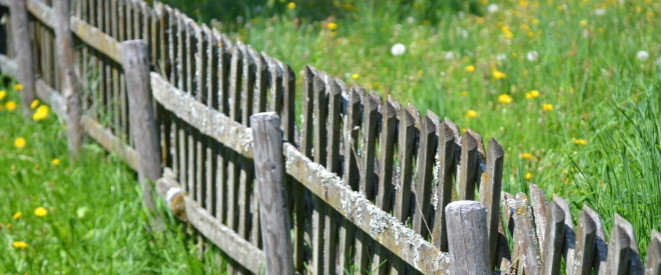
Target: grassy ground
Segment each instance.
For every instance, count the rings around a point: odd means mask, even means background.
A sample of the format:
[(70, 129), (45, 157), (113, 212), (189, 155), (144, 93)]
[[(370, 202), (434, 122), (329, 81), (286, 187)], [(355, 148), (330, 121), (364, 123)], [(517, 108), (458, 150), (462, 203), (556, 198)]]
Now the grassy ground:
[(216, 266), (214, 253), (206, 253), (204, 259), (198, 259), (198, 247), (194, 238), (186, 234), (185, 226), (174, 220), (163, 207), (159, 208), (169, 229), (162, 232), (148, 232), (149, 227), (135, 175), (118, 157), (108, 154), (98, 145), (88, 143), (85, 147), (82, 159), (73, 167), (66, 155), (66, 136), (61, 123), (52, 112), (39, 121), (27, 121), (22, 114), (17, 93), (12, 87), (0, 87), (0, 192), (3, 202), (0, 207), (0, 273), (5, 274), (161, 274), (200, 274), (205, 272), (204, 266)]
[[(299, 74), (305, 64), (310, 64), (352, 83), (376, 90), (383, 95), (391, 94), (399, 100), (450, 118), (463, 127), (472, 128), (487, 138), (496, 137), (507, 150), (504, 175), (505, 192), (527, 191), (528, 183), (535, 183), (547, 191), (567, 197), (576, 212), (586, 203), (600, 212), (609, 230), (615, 211), (632, 222), (641, 248), (645, 251), (651, 229), (661, 230), (661, 146), (659, 120), (659, 86), (661, 35), (655, 28), (661, 24), (661, 2), (648, 0), (514, 1), (446, 1), (400, 0), (384, 2), (374, 0), (296, 1), (248, 1), (228, 2), (166, 0), (204, 22), (215, 20), (214, 26), (238, 39), (291, 65)], [(406, 48), (405, 54), (397, 56), (391, 55), (391, 46), (401, 42)]]

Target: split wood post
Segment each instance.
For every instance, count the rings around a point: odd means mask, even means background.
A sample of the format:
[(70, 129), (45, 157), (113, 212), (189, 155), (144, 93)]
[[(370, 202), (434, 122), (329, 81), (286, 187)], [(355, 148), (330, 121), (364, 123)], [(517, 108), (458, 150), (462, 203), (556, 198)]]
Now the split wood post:
[(30, 105), (36, 99), (35, 94), (35, 73), (34, 60), (30, 36), (28, 26), (28, 15), (25, 0), (10, 0), (11, 25), (13, 30), (13, 40), (15, 52), (15, 58), (17, 62), (17, 76), (20, 83), (23, 87), (21, 94), (24, 115), (29, 117), (31, 112)]
[(63, 1), (54, 1), (53, 6), (55, 14), (55, 30), (56, 38), (55, 47), (56, 47), (59, 76), (62, 89), (62, 94), (66, 107), (66, 112), (65, 116), (67, 127), (67, 136), (68, 148), (70, 153), (75, 160), (78, 156), (80, 147), (83, 141), (83, 134), (80, 122), (81, 112), (81, 105), (78, 81), (74, 69), (73, 44), (73, 39), (69, 23), (70, 15), (70, 1), (65, 0)]
[(290, 234), (291, 222), (286, 200), (282, 146), (283, 135), (280, 129), (280, 119), (275, 112), (266, 112), (251, 115), (251, 124), (253, 133), (256, 179), (259, 185), (260, 215), (262, 236), (266, 258), (266, 268), (267, 274), (294, 274), (293, 253)]
[(448, 204), (445, 210), (447, 221), (448, 232), (449, 250), (451, 261), (451, 274), (491, 274), (489, 244), (487, 230), (487, 218), (486, 208), (479, 201), (457, 201)]
[[(131, 40), (120, 43), (124, 71), (126, 76), (126, 83), (128, 94), (130, 116), (130, 132), (136, 148), (138, 159), (138, 171), (139, 181), (142, 188), (145, 204), (150, 210), (155, 211), (155, 207), (152, 195), (150, 181), (155, 181), (161, 177), (160, 139), (159, 138), (152, 102), (152, 98), (149, 71), (149, 54), (148, 45), (142, 40)], [(161, 223), (157, 221), (157, 227)]]

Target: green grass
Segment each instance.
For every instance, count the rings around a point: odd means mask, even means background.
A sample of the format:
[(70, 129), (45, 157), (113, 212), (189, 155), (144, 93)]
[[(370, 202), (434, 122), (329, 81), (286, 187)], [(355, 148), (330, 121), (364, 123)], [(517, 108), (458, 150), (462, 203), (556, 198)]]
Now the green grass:
[[(530, 183), (536, 183), (549, 194), (556, 193), (569, 199), (575, 218), (584, 203), (601, 213), (607, 232), (612, 224), (613, 214), (617, 212), (632, 223), (641, 249), (645, 251), (652, 229), (661, 230), (661, 161), (658, 119), (661, 98), (659, 90), (661, 35), (655, 27), (661, 25), (661, 2), (648, 0), (516, 1), (494, 1), (498, 6), (498, 12), (487, 13), (488, 1), (406, 1), (346, 0), (324, 1), (294, 0), (295, 8), (290, 9), (289, 1), (246, 1), (226, 6), (209, 1), (203, 10), (187, 6), (190, 1), (166, 1), (204, 22), (215, 20), (212, 25), (231, 36), (289, 64), (298, 74), (299, 88), (303, 67), (308, 64), (339, 77), (349, 84), (357, 84), (419, 107), (422, 111), (429, 109), (456, 122), (460, 127), (473, 129), (487, 138), (495, 137), (505, 147), (504, 190), (510, 192), (526, 192)], [(392, 56), (389, 49), (396, 43), (403, 43), (407, 49), (403, 56)], [(529, 61), (525, 56), (533, 50), (539, 53), (538, 61)], [(649, 52), (649, 60), (639, 60), (635, 55), (642, 50)], [(511, 95), (512, 103), (500, 103), (499, 95)], [(507, 78), (497, 79), (492, 76), (495, 70), (505, 73)], [(527, 98), (526, 94), (534, 89), (540, 92), (537, 98)], [(478, 112), (476, 117), (467, 116), (469, 109)], [(554, 110), (543, 110), (543, 104), (551, 104)], [(475, 72), (467, 72), (466, 66), (475, 66)], [(329, 30), (330, 22), (337, 24), (337, 29)]]
[[(149, 224), (135, 174), (117, 156), (108, 154), (96, 144), (89, 142), (84, 147), (82, 159), (72, 166), (66, 152), (66, 137), (62, 123), (52, 113), (43, 121), (27, 121), (22, 114), (17, 92), (10, 88), (0, 86), (9, 95), (0, 102), (3, 107), (0, 113), (0, 192), (3, 202), (0, 206), (0, 265), (0, 273), (7, 274), (189, 274), (211, 273), (209, 268), (222, 265), (215, 259), (219, 252), (213, 249), (199, 258), (199, 246), (188, 228), (174, 219), (163, 206), (159, 204), (159, 212), (164, 218), (166, 231), (149, 231)], [(20, 137), (26, 139), (26, 146), (21, 149), (14, 146), (14, 140)], [(34, 209), (44, 207), (49, 213), (43, 217), (35, 216)], [(8, 101), (15, 101), (19, 107), (11, 113), (6, 107)], [(15, 248), (12, 243), (20, 241), (27, 243), (26, 249)], [(12, 218), (18, 212), (23, 213), (19, 219)], [(60, 159), (60, 165), (53, 165), (54, 159)]]

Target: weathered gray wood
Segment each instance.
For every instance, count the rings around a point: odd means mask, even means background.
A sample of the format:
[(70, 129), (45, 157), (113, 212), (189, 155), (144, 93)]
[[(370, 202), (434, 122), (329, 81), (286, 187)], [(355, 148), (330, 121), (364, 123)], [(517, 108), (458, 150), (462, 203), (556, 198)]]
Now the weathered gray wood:
[(594, 210), (590, 209), (588, 206), (584, 205), (579, 217), (575, 250), (575, 258), (573, 262), (573, 274), (580, 274), (585, 275), (590, 274), (593, 264), (596, 251), (595, 246), (597, 227), (596, 229), (597, 222), (593, 218), (593, 214)]
[(330, 78), (326, 78), (326, 89), (328, 93), (328, 122), (326, 132), (330, 135), (327, 141), (327, 155), (326, 166), (328, 170), (340, 174), (340, 143), (341, 131), (340, 126), (342, 106), (341, 86), (336, 82), (340, 82), (342, 80)]
[(260, 217), (262, 228), (262, 237), (264, 241), (264, 250), (266, 257), (266, 268), (267, 274), (294, 274), (293, 261), (293, 254), (290, 235), (291, 225), (289, 212), (286, 200), (282, 146), (282, 133), (280, 129), (280, 120), (276, 113), (271, 112), (251, 115), (251, 123), (253, 132), (256, 179), (260, 187), (259, 199)]
[(482, 179), (479, 189), (480, 199), (487, 210), (487, 224), (489, 240), (490, 262), (491, 268), (497, 264), (496, 260), (497, 254), (498, 223), (500, 220), (499, 210), (500, 202), (500, 195), (502, 187), (502, 179), (504, 152), (503, 147), (493, 138), (489, 141), (488, 152), (486, 162), (486, 169), (482, 175)]
[(432, 193), (432, 189), (433, 167), (436, 148), (437, 147), (436, 130), (440, 124), (440, 120), (438, 116), (432, 112), (428, 110), (426, 114), (422, 119), (420, 126), (420, 135), (418, 156), (417, 163), (417, 179), (415, 182), (415, 213), (413, 217), (413, 227), (414, 231), (420, 234), (423, 238), (427, 238), (431, 231), (432, 213), (431, 197)]
[(94, 27), (74, 16), (70, 17), (70, 26), (72, 33), (81, 39), (85, 44), (94, 48), (120, 64), (122, 64), (121, 54), (118, 41), (114, 38), (102, 32), (98, 29)]
[(542, 274), (546, 275), (555, 274), (559, 274), (560, 270), (560, 262), (564, 240), (565, 219), (565, 215), (561, 207), (554, 201), (549, 204), (547, 215), (547, 224), (544, 242), (544, 249), (542, 255)]
[(56, 28), (58, 23), (55, 17), (57, 16), (55, 10), (57, 1), (54, 1), (52, 8), (47, 5), (41, 0), (25, 0), (26, 8), (39, 22), (48, 27), (52, 29)]
[[(204, 236), (237, 262), (251, 272), (258, 274), (262, 271), (262, 267), (266, 262), (266, 258), (265, 253), (244, 239), (231, 229), (221, 223), (215, 218), (205, 209), (198, 206), (197, 203), (190, 198), (182, 194), (182, 190), (179, 184), (174, 181), (172, 174), (169, 178), (162, 178), (157, 181), (157, 189), (159, 193), (166, 201), (170, 201), (170, 207), (175, 206), (178, 208), (172, 209), (175, 213), (184, 211), (185, 214), (179, 215), (176, 217), (184, 217)], [(183, 200), (183, 202), (177, 202), (177, 200)]]
[(563, 254), (564, 254), (565, 260), (566, 273), (569, 275), (573, 275), (573, 271), (575, 248), (575, 240), (576, 238), (574, 230), (573, 221), (570, 208), (568, 202), (561, 197), (554, 194), (553, 199), (563, 210), (565, 214), (565, 221)]
[[(349, 91), (348, 98), (347, 108), (344, 120), (344, 153), (343, 151), (344, 159), (344, 173), (343, 178), (346, 184), (347, 184), (354, 190), (358, 190), (359, 177), (358, 164), (358, 138), (361, 114), (360, 113), (360, 95), (356, 89), (353, 88)], [(305, 136), (303, 136), (302, 145), (305, 141)]]
[(116, 137), (110, 130), (106, 129), (97, 121), (92, 117), (88, 115), (83, 115), (81, 118), (81, 124), (83, 128), (92, 138), (108, 151), (118, 154), (133, 170), (138, 171), (138, 161), (137, 152), (132, 148)]
[(121, 46), (124, 69), (126, 76), (127, 86), (130, 91), (129, 96), (129, 105), (132, 113), (130, 117), (131, 137), (134, 140), (138, 154), (138, 174), (146, 204), (151, 210), (155, 210), (155, 206), (151, 194), (151, 184), (149, 180), (156, 181), (161, 175), (160, 144), (152, 105), (148, 55), (148, 48), (144, 41), (123, 41)]
[(513, 238), (515, 249), (515, 255), (513, 255), (513, 261), (517, 261), (518, 259), (520, 272), (532, 275), (540, 273), (539, 266), (539, 254), (536, 240), (527, 202), (527, 198), (524, 193), (519, 193), (516, 197), (515, 211), (513, 215), (513, 219), (515, 224), (514, 236)]
[(394, 216), (403, 223), (408, 219), (410, 208), (411, 186), (413, 178), (413, 166), (412, 166), (415, 149), (417, 134), (416, 124), (419, 124), (419, 113), (416, 108), (409, 104), (407, 109), (400, 110), (398, 114), (399, 120), (398, 155), (400, 169), (398, 182), (395, 188), (396, 192), (394, 210)]
[(314, 274), (324, 274), (324, 235), (325, 219), (325, 215), (327, 215), (327, 208), (323, 200), (316, 196), (314, 198), (314, 205), (312, 210), (311, 247), (311, 251), (312, 255), (310, 271)]
[(491, 270), (490, 263), (489, 240), (488, 242), (486, 209), (480, 202), (474, 201), (455, 201), (446, 206), (445, 210), (447, 219), (449, 246), (452, 274), (489, 274)]
[(606, 274), (607, 268), (607, 263), (608, 245), (606, 241), (601, 217), (597, 212), (593, 211), (587, 212), (595, 223), (596, 231), (595, 248), (594, 261), (593, 265), (595, 270), (595, 274), (601, 275)]
[(284, 74), (283, 77), (284, 92), (283, 113), (283, 126), (285, 137), (285, 141), (287, 141), (294, 144), (298, 142), (296, 140), (296, 121), (295, 112), (297, 104), (295, 98), (296, 91), (295, 90), (296, 77), (294, 72), (289, 65), (284, 64), (286, 65), (282, 65)]
[(651, 239), (647, 252), (647, 257), (645, 271), (645, 275), (661, 275), (661, 233), (655, 230), (652, 230)]
[(472, 134), (471, 135), (472, 130), (468, 129), (464, 134), (462, 138), (461, 153), (460, 164), (457, 173), (457, 186), (459, 199), (464, 200), (473, 200), (475, 191), (475, 183), (477, 175), (478, 161), (478, 142)]
[(439, 180), (436, 188), (437, 196), (434, 228), (432, 232), (432, 241), (437, 248), (444, 252), (448, 252), (448, 245), (446, 221), (444, 208), (451, 202), (452, 194), (452, 186), (453, 184), (452, 177), (455, 165), (455, 150), (458, 148), (459, 136), (456, 125), (453, 122), (446, 118), (444, 122), (440, 125), (436, 131), (438, 140), (438, 148), (436, 158), (438, 161), (437, 166), (438, 166), (436, 178)]
[(368, 200), (374, 199), (374, 194), (376, 175), (375, 176), (376, 146), (377, 131), (379, 119), (378, 108), (381, 102), (380, 97), (373, 90), (368, 94), (362, 94), (361, 101), (363, 105), (361, 142), (360, 167), (360, 179), (359, 188), (360, 192), (364, 194)]
[(35, 75), (34, 60), (30, 36), (28, 28), (28, 13), (26, 9), (26, 2), (22, 0), (11, 0), (9, 5), (11, 16), (10, 15), (13, 38), (13, 45), (15, 50), (18, 73), (17, 72), (18, 80), (24, 87), (20, 93), (23, 107), (23, 112), (26, 117), (30, 117), (31, 113), (30, 104), (35, 98)]
[(391, 196), (394, 184), (393, 178), (394, 164), (394, 146), (396, 142), (397, 134), (397, 109), (401, 109), (401, 105), (389, 96), (382, 106), (381, 110), (382, 122), (382, 128), (379, 140), (379, 152), (379, 167), (378, 190), (376, 198), (376, 206), (389, 213), (392, 207), (392, 200)]
[(541, 190), (538, 186), (534, 184), (529, 184), (530, 202), (533, 213), (533, 216), (535, 220), (535, 225), (539, 240), (540, 247), (540, 251), (543, 257), (546, 250), (544, 247), (545, 243), (545, 237), (547, 225), (547, 212), (548, 214), (547, 205), (547, 200), (543, 190)]
[(313, 117), (315, 100), (314, 85), (314, 81), (316, 73), (316, 69), (308, 65), (304, 68), (303, 91), (303, 106), (301, 122), (302, 123), (301, 130), (301, 151), (308, 157), (312, 157), (313, 141)]
[(617, 214), (615, 214), (614, 223), (612, 230), (608, 247), (607, 269), (607, 274), (643, 274), (643, 266), (639, 254), (638, 248), (633, 231), (633, 225)]
[(61, 86), (61, 92), (66, 105), (67, 140), (68, 149), (74, 159), (78, 157), (80, 148), (83, 142), (83, 131), (80, 124), (81, 109), (80, 94), (80, 86), (78, 83), (78, 78), (74, 71), (73, 38), (71, 33), (69, 21), (70, 15), (70, 5), (69, 1), (54, 1), (53, 6), (55, 13), (55, 25), (56, 41), (55, 45), (57, 52), (58, 67)]
[(0, 70), (3, 74), (16, 78), (18, 78), (18, 72), (17, 65), (16, 61), (3, 54), (0, 54)]

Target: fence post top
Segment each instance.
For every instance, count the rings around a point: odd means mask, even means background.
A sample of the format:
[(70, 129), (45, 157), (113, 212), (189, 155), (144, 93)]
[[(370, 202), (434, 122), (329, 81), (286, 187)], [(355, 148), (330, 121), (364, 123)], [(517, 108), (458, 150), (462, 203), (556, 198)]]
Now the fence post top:
[(486, 211), (486, 209), (482, 203), (478, 201), (464, 200), (459, 200), (461, 201), (456, 201), (449, 203), (446, 207), (446, 211), (455, 211), (461, 209), (465, 209), (469, 211), (482, 210)]
[(259, 113), (251, 115), (251, 121), (253, 122), (260, 121), (264, 121), (279, 120), (280, 118), (277, 114), (276, 112), (262, 112), (260, 113)]

